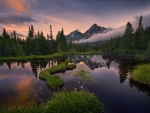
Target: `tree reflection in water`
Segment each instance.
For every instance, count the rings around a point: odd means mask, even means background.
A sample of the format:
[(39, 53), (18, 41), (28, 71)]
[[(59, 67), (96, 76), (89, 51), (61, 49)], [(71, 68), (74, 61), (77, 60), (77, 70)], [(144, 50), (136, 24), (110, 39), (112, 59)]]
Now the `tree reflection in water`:
[(43, 60), (39, 61), (30, 61), (30, 65), (32, 69), (33, 73), (37, 79), (38, 73), (39, 68), (41, 71), (47, 68), (48, 65), (49, 69), (51, 67), (57, 65), (57, 60)]

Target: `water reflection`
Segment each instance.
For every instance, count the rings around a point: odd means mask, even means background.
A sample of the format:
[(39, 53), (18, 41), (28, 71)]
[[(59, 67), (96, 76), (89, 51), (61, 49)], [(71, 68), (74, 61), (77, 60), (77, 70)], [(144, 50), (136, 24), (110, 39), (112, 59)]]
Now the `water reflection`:
[(103, 62), (97, 62), (92, 60), (93, 56), (94, 55), (72, 55), (74, 56), (69, 56), (69, 60), (70, 59), (75, 63), (83, 62), (92, 70), (97, 69), (95, 68), (100, 68), (105, 66), (107, 65)]
[(40, 60), (42, 61), (30, 61), (30, 66), (31, 64), (32, 71), (36, 78), (37, 78), (37, 77), (39, 73), (38, 72), (40, 68), (40, 71), (44, 70), (45, 68), (49, 68), (53, 66), (56, 66), (57, 64), (57, 60), (42, 60), (44, 61)]
[[(39, 98), (40, 98), (44, 99), (49, 98), (49, 93), (51, 90), (50, 88), (46, 86), (45, 81), (40, 81), (42, 80), (38, 79), (38, 75), (41, 70), (57, 65), (57, 60), (43, 60), (41, 61), (37, 61), (19, 62), (1, 62), (0, 71), (0, 96), (1, 94), (0, 101), (0, 105), (15, 106), (21, 107), (25, 105), (29, 105), (34, 102), (38, 102)], [(34, 74), (35, 76), (35, 77), (33, 76)], [(37, 79), (34, 78), (36, 77)]]
[[(106, 105), (106, 109), (105, 113), (135, 113), (149, 113), (150, 103), (150, 88), (147, 86), (141, 85), (141, 84), (130, 81), (129, 76), (130, 78), (130, 73), (135, 65), (139, 64), (140, 63), (144, 63), (148, 61), (128, 60), (115, 60), (107, 58), (108, 59), (104, 59), (99, 55), (95, 55), (91, 56), (85, 55), (76, 55), (72, 57), (69, 58), (71, 59), (75, 62), (79, 62), (81, 63), (77, 63), (77, 68), (71, 71), (67, 71), (64, 73), (60, 73), (60, 77), (64, 79), (65, 80), (65, 84), (67, 84), (72, 88), (79, 87), (77, 81), (81, 81), (81, 79), (79, 78), (72, 77), (73, 74), (81, 68), (86, 70), (91, 73), (87, 75), (91, 77), (98, 82), (94, 83), (90, 81), (86, 81), (86, 83), (85, 87), (86, 87), (92, 92), (97, 95), (101, 102), (105, 104)], [(103, 64), (102, 67), (96, 65), (100, 64), (98, 63)]]
[[(121, 109), (129, 108), (131, 113), (133, 107), (134, 109), (136, 105), (140, 105), (141, 108), (145, 110), (148, 109), (149, 103), (147, 105), (150, 94), (150, 88), (146, 86), (133, 82), (129, 80), (130, 72), (133, 68), (133, 67), (139, 63), (146, 63), (134, 60), (115, 60), (108, 58), (103, 59), (101, 55), (72, 55), (67, 57), (77, 63), (77, 68), (73, 70), (70, 70), (60, 74), (60, 77), (64, 79), (66, 84), (73, 85), (69, 87), (72, 88), (78, 87), (77, 80), (81, 80), (72, 76), (75, 72), (82, 68), (88, 71), (90, 77), (97, 81), (96, 83), (89, 81), (86, 82), (86, 87), (88, 87), (91, 92), (95, 93), (102, 102), (107, 106), (106, 113), (108, 113), (113, 109), (116, 113), (120, 113)], [(0, 62), (0, 94), (1, 96), (0, 101), (0, 105), (5, 104), (11, 106), (18, 106), (29, 105), (30, 102), (36, 102), (40, 98), (47, 99), (49, 95), (48, 91), (53, 91), (47, 87), (45, 81), (41, 81), (38, 77), (40, 71), (45, 69), (56, 65), (65, 60), (65, 58), (61, 59), (45, 60), (36, 61), (20, 62)], [(146, 95), (148, 97), (145, 97), (145, 93)]]
[[(144, 61), (132, 60), (134, 59), (130, 60), (131, 59), (125, 60), (126, 59), (118, 60), (114, 59), (116, 60), (114, 60), (110, 58), (107, 58), (96, 55), (71, 55), (73, 56), (69, 56), (69, 60), (70, 59), (75, 63), (83, 62), (92, 70), (104, 67), (108, 67), (106, 68), (110, 69), (110, 67), (116, 68), (119, 72), (119, 82), (121, 83), (125, 82), (125, 81), (128, 77), (130, 74), (130, 73), (133, 69), (133, 67), (139, 64), (143, 63), (147, 63), (150, 61)], [(118, 66), (116, 67), (114, 64), (116, 64), (116, 62)], [(95, 57), (97, 56), (97, 58)], [(113, 64), (112, 63), (113, 60)]]
[(130, 81), (129, 85), (130, 83), (130, 87), (132, 91), (136, 91), (135, 90), (139, 92), (143, 92), (148, 96), (150, 96), (150, 87), (145, 85), (140, 84), (136, 82), (130, 80), (129, 83)]

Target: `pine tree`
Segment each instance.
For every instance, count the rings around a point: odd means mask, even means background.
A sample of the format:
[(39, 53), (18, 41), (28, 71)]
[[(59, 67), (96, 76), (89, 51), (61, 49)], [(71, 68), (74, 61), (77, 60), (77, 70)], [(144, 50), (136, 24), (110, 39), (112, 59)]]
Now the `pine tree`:
[(60, 46), (62, 50), (62, 51), (66, 52), (68, 50), (67, 46), (67, 42), (66, 37), (65, 38), (63, 27), (60, 34)]
[(123, 44), (124, 42), (123, 46), (124, 44), (124, 49), (128, 50), (128, 51), (132, 49), (136, 49), (134, 48), (135, 44), (134, 37), (133, 36), (133, 32), (134, 30), (131, 23), (129, 22), (128, 22), (125, 29), (124, 37), (124, 41)]
[(52, 26), (50, 24), (50, 35), (51, 45), (53, 41), (52, 29)]
[(143, 49), (143, 39), (144, 29), (142, 23), (142, 16), (140, 16), (138, 28), (136, 29), (135, 36), (135, 45), (137, 50), (139, 50)]
[(2, 33), (2, 37), (5, 37), (6, 39), (7, 34), (5, 28), (4, 28)]
[(13, 36), (16, 41), (16, 33), (17, 32), (13, 31)]

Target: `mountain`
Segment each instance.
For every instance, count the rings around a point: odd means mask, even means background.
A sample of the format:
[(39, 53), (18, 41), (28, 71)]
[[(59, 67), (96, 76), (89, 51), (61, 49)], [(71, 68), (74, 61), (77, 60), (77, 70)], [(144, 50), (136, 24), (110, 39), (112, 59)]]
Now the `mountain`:
[(84, 35), (78, 30), (76, 30), (72, 32), (68, 35), (65, 37), (69, 40), (70, 39), (72, 39), (72, 41), (76, 40), (80, 40), (82, 35)]
[(93, 24), (85, 33), (82, 33), (78, 30), (76, 30), (72, 32), (66, 36), (67, 40), (71, 40), (70, 39), (73, 41), (83, 39), (85, 38), (86, 39), (91, 37), (92, 35), (100, 33), (103, 34), (101, 33), (106, 33), (110, 31), (111, 29), (112, 31), (112, 29), (99, 26), (97, 24)]

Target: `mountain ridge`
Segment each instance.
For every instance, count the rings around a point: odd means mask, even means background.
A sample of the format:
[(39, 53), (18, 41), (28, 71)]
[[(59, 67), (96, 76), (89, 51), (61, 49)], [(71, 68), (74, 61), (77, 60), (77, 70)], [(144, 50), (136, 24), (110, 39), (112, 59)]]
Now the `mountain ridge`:
[(66, 39), (69, 40), (71, 39), (73, 41), (78, 41), (82, 39), (87, 39), (96, 34), (102, 33), (100, 34), (106, 33), (112, 30), (111, 28), (107, 28), (99, 26), (95, 23), (96, 24), (94, 24), (87, 30), (83, 33), (78, 30), (78, 29), (73, 31), (67, 35), (66, 34)]

